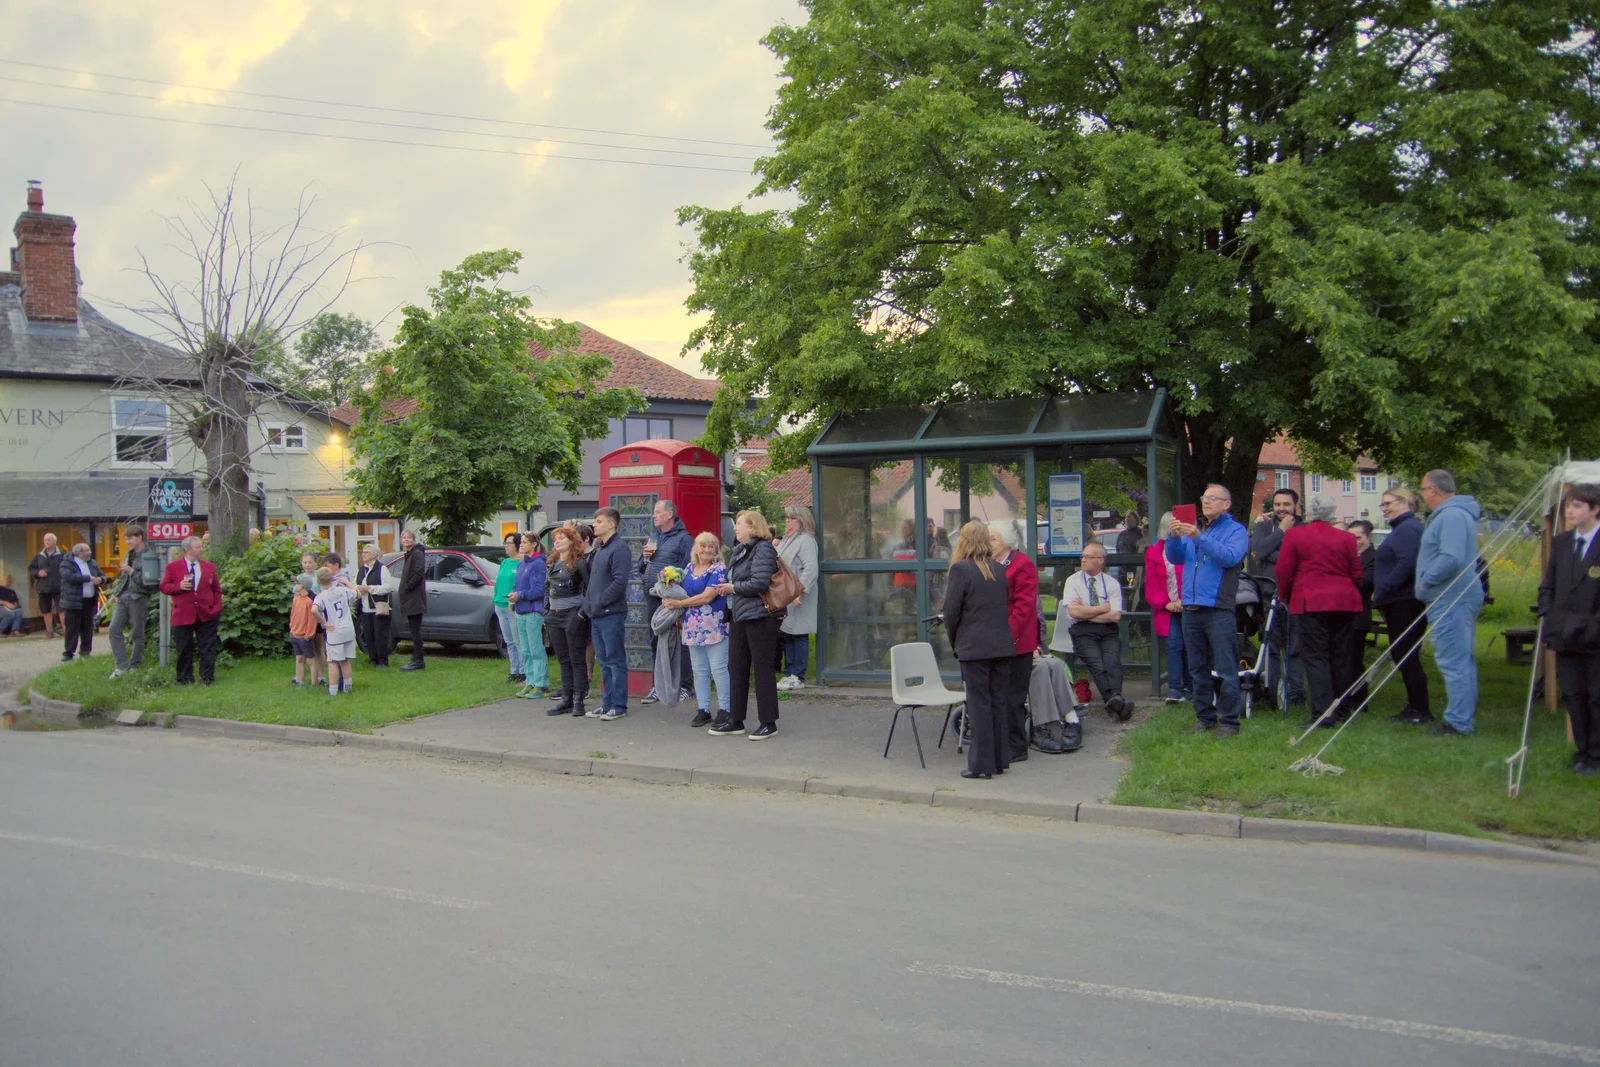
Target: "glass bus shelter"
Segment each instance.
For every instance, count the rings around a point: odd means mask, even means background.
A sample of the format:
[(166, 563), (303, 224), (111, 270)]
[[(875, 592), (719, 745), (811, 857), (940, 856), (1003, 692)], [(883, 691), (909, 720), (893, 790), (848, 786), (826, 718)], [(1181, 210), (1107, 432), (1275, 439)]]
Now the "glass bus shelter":
[[(1108, 567), (1123, 583), (1125, 612), (1122, 626), (1125, 666), (1153, 668), (1152, 685), (1159, 687), (1161, 666), (1142, 593), (1143, 550), (1160, 515), (1181, 499), (1178, 435), (1163, 390), (1138, 393), (1074, 394), (860, 411), (835, 415), (809, 448), (821, 562), (818, 677), (834, 682), (887, 681), (889, 648), (898, 642), (932, 641), (947, 677), (960, 677), (942, 626), (921, 621), (941, 610), (951, 546), (962, 524), (971, 519), (1014, 521), (1040, 569), (1040, 592), (1051, 635), (1061, 586), (1076, 568), (1086, 539), (1098, 539), (1109, 552)], [(1082, 513), (1069, 506), (1076, 488)]]

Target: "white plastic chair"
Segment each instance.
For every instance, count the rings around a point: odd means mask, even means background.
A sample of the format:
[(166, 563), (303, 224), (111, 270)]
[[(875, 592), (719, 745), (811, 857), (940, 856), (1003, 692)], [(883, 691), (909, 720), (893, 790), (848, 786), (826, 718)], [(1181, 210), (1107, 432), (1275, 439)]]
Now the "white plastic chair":
[(896, 706), (884, 751), (884, 758), (887, 758), (900, 711), (906, 710), (910, 718), (922, 769), (926, 767), (914, 713), (921, 708), (949, 708), (953, 705), (964, 704), (965, 692), (946, 689), (942, 680), (936, 654), (931, 642), (915, 642), (892, 646), (890, 653), (892, 696)]

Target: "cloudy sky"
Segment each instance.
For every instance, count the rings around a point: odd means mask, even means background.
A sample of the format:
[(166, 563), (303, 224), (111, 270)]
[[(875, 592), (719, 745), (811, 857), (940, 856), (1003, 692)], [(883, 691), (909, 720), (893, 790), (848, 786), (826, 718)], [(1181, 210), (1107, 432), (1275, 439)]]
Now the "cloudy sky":
[[(770, 141), (763, 122), (778, 83), (778, 62), (757, 42), (772, 24), (804, 20), (796, 0), (272, 0), (219, 4), (211, 0), (7, 0), (0, 69), (0, 219), (22, 210), (27, 179), (43, 181), (47, 210), (76, 217), (78, 262), (87, 299), (121, 320), (110, 304), (140, 300), (147, 284), (128, 270), (142, 251), (164, 273), (182, 272), (162, 220), (236, 171), (262, 214), (281, 222), (308, 184), (321, 199), (312, 221), (368, 246), (340, 309), (393, 323), (399, 305), (421, 301), (438, 272), (474, 250), (509, 246), (525, 253), (521, 277), (541, 314), (577, 320), (698, 374), (698, 361), (677, 358), (692, 323), (682, 305), (690, 286), (674, 210), (682, 204), (733, 205), (751, 188), (750, 163)], [(261, 128), (336, 133), (362, 141), (261, 132)], [(512, 121), (497, 124), (423, 115), (416, 111)], [(372, 140), (430, 142), (458, 150), (383, 144)]]

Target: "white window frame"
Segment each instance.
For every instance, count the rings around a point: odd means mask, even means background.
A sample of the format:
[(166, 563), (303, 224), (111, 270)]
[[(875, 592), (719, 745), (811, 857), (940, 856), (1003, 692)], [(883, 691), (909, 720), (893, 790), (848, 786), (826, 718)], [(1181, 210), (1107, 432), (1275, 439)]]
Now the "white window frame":
[(1377, 492), (1377, 475), (1361, 474), (1359, 478), (1360, 492), (1367, 493)]
[(1314, 474), (1310, 476), (1309, 488), (1311, 493), (1320, 493), (1322, 490), (1322, 475)]
[(1341, 489), (1342, 495), (1353, 495), (1354, 482), (1350, 480), (1341, 480)]
[[(171, 416), (170, 405), (163, 397), (129, 393), (110, 393), (108, 416), (110, 428), (110, 463), (113, 468), (132, 469), (162, 469), (171, 465), (173, 445), (171, 431)], [(160, 433), (164, 446), (164, 454), (160, 459), (144, 460), (126, 460), (119, 458), (117, 440), (119, 434), (124, 428), (118, 425), (117, 405), (119, 401), (134, 401), (160, 404), (165, 414)], [(153, 431), (143, 436), (155, 436), (154, 427), (133, 426), (126, 429), (137, 431), (144, 430)], [(131, 433), (127, 436), (138, 436), (142, 434)]]
[[(307, 451), (305, 428), (303, 423), (264, 423), (263, 428), (263, 436), (266, 449), (272, 453), (298, 453)], [(298, 431), (300, 440), (298, 445), (285, 443), (290, 430)], [(272, 434), (275, 430), (279, 435), (279, 444), (272, 443)]]
[(1275, 491), (1282, 490), (1290, 488), (1290, 472), (1286, 470), (1279, 470), (1275, 472)]

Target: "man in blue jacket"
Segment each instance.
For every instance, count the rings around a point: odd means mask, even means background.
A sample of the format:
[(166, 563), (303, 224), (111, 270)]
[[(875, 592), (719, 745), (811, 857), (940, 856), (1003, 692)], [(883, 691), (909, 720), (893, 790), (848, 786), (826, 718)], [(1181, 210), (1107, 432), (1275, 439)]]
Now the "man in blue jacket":
[(1430, 728), (1430, 733), (1442, 735), (1464, 735), (1473, 733), (1477, 688), (1475, 657), (1476, 622), (1484, 602), (1484, 592), (1476, 571), (1480, 506), (1472, 496), (1458, 495), (1452, 473), (1442, 469), (1430, 471), (1423, 478), (1419, 493), (1431, 512), (1418, 547), (1415, 584), (1416, 597), (1426, 604), (1436, 663), (1448, 691), (1443, 721)]
[(1239, 572), (1250, 547), (1250, 532), (1229, 514), (1232, 493), (1223, 485), (1208, 484), (1200, 501), (1206, 528), (1173, 520), (1165, 551), (1168, 562), (1183, 565), (1183, 636), (1195, 682), (1194, 704), (1198, 723), (1182, 732), (1188, 735), (1212, 731), (1216, 737), (1230, 737), (1238, 733), (1242, 701), (1238, 676), (1237, 637), (1234, 609)]
[(591, 634), (601, 675), (601, 702), (597, 717), (611, 722), (627, 715), (627, 666), (624, 640), (631, 553), (617, 533), (621, 515), (615, 508), (603, 507), (596, 511), (593, 524), (596, 541), (586, 593), (585, 613), (591, 621)]

